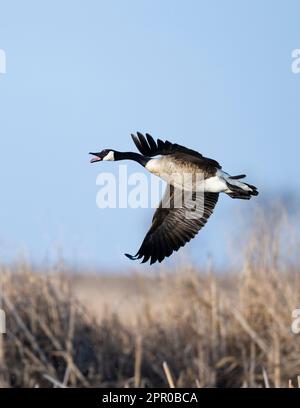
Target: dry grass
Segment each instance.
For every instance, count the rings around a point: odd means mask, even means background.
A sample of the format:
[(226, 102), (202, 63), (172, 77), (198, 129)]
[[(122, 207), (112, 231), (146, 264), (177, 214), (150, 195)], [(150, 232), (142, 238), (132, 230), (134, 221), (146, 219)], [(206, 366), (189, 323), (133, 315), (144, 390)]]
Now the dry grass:
[(273, 229), (263, 216), (259, 229), (248, 237), (241, 269), (222, 276), (215, 274), (210, 270), (204, 273), (187, 266), (176, 271), (163, 270), (156, 276), (135, 275), (114, 277), (96, 276), (74, 276), (56, 271), (36, 273), (24, 263), (12, 270), (4, 266), (1, 271), (2, 304), (7, 316), (7, 333), (2, 337), (0, 345), (0, 373), (2, 386), (19, 387), (42, 387), (46, 386), (73, 387), (153, 387), (287, 387), (298, 386), (300, 369), (300, 345), (298, 336), (291, 331), (292, 311), (300, 307), (299, 263), (286, 257), (289, 250), (294, 254), (283, 230), (286, 220), (283, 216), (281, 226)]

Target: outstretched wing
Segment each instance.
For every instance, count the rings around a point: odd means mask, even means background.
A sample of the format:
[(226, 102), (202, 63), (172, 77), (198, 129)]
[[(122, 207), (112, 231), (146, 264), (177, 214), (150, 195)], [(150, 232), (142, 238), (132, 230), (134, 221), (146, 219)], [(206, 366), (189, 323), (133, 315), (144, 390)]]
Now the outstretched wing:
[(220, 164), (216, 161), (205, 157), (200, 153), (194, 150), (190, 149), (178, 144), (174, 144), (168, 141), (163, 141), (158, 138), (156, 143), (151, 134), (146, 133), (145, 137), (142, 133), (138, 132), (137, 131), (137, 135), (131, 134), (133, 140), (136, 146), (141, 153), (145, 156), (152, 157), (158, 155), (168, 155), (178, 153), (184, 153), (202, 160), (210, 161), (210, 164), (218, 168), (221, 168)]
[(191, 240), (206, 223), (213, 211), (218, 199), (219, 193), (205, 193), (201, 194), (191, 193), (189, 197), (182, 200), (182, 205), (178, 205), (178, 197), (182, 198), (182, 192), (171, 185), (168, 185), (163, 198), (153, 217), (152, 224), (144, 239), (140, 248), (135, 256), (125, 254), (128, 258), (134, 260), (143, 258), (142, 263), (147, 262), (150, 258), (150, 265), (157, 261), (160, 262)]

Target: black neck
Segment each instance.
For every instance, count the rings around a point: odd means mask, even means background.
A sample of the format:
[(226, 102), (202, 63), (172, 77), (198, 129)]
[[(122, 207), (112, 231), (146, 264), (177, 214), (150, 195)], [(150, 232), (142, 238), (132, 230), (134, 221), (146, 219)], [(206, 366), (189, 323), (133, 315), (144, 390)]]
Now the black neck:
[(137, 153), (133, 152), (116, 152), (115, 150), (114, 155), (114, 159), (115, 161), (124, 160), (132, 160), (137, 162), (143, 166), (145, 166), (150, 159), (149, 157), (146, 157)]

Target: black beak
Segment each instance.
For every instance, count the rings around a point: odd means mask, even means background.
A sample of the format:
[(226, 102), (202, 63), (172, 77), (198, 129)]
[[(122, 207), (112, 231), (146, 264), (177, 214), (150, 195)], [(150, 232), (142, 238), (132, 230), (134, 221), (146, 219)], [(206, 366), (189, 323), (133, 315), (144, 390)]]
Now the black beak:
[(97, 161), (102, 161), (101, 152), (97, 153), (92, 153), (90, 152), (89, 154), (94, 156), (90, 161), (90, 163), (99, 162)]

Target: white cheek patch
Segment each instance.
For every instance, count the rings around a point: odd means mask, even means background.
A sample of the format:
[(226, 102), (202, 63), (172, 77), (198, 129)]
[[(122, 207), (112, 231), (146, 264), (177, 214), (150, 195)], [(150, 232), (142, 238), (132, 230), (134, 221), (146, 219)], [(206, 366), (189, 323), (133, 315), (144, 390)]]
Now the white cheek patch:
[(111, 151), (103, 158), (103, 162), (104, 160), (109, 161), (114, 161), (114, 153), (115, 152)]

